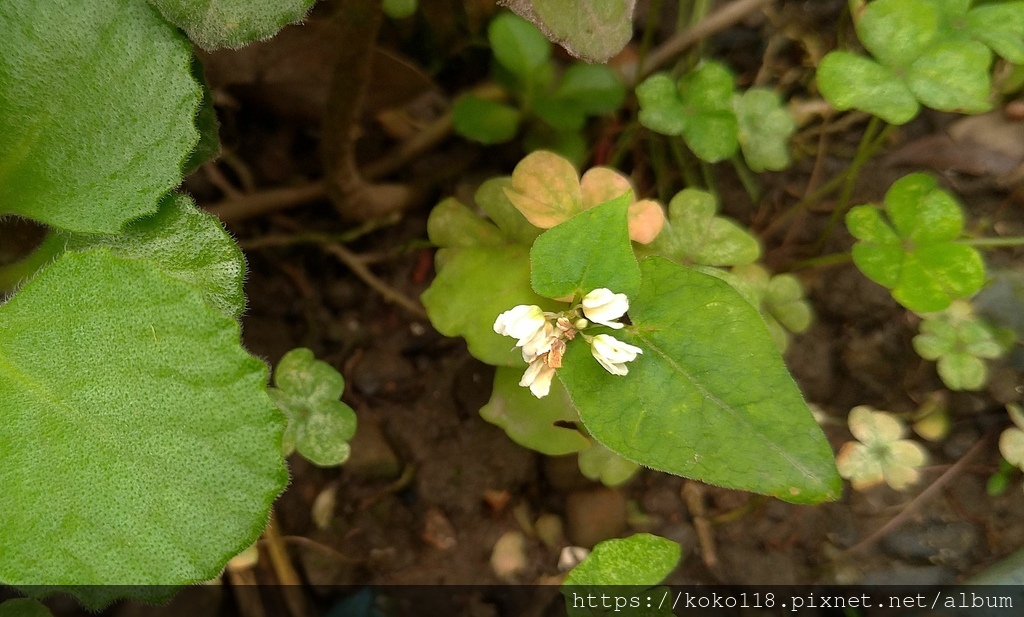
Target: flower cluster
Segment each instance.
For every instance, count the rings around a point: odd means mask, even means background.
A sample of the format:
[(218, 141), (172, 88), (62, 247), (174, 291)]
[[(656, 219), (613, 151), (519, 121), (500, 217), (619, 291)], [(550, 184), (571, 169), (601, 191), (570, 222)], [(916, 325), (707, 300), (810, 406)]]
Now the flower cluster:
[(625, 326), (618, 321), (630, 307), (626, 294), (617, 294), (606, 288), (598, 288), (585, 295), (580, 303), (561, 313), (546, 312), (536, 305), (519, 305), (499, 315), (494, 324), (495, 333), (519, 339), (516, 346), (521, 348), (523, 358), (529, 365), (518, 385), (529, 388), (535, 397), (541, 398), (547, 395), (556, 369), (560, 368), (567, 343), (579, 334), (590, 344), (592, 356), (607, 370), (614, 375), (626, 375), (629, 371), (624, 363), (633, 361), (642, 350), (606, 334), (590, 336), (580, 333), (594, 323), (619, 330)]

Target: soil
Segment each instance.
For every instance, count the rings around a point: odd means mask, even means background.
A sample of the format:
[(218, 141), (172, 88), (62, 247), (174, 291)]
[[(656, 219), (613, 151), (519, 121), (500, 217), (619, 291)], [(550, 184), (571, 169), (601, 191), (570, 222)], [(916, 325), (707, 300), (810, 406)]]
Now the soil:
[[(493, 369), (471, 358), (463, 342), (440, 336), (427, 321), (386, 300), (315, 243), (247, 250), (249, 308), (243, 320), (245, 345), (273, 366), (292, 347), (306, 346), (345, 375), (345, 400), (355, 408), (360, 423), (349, 464), (324, 470), (291, 456), (291, 484), (275, 506), (277, 525), (308, 602), (330, 607), (334, 592), (315, 589), (317, 585), (542, 583), (557, 581), (562, 548), (644, 530), (680, 542), (684, 558), (669, 583), (793, 584), (802, 583), (942, 583), (963, 580), (1024, 546), (1024, 496), (1017, 480), (1002, 496), (988, 496), (985, 483), (1000, 461), (994, 438), (1007, 421), (1002, 398), (989, 392), (951, 394), (952, 430), (943, 442), (926, 444), (932, 459), (917, 487), (903, 494), (884, 487), (856, 493), (847, 486), (841, 501), (804, 507), (643, 470), (623, 486), (610, 490), (581, 476), (572, 457), (550, 458), (522, 448), (477, 414), (488, 398)], [(793, 340), (785, 358), (808, 401), (823, 411), (823, 428), (835, 450), (851, 438), (844, 421), (851, 407), (864, 404), (900, 413), (915, 410), (930, 392), (943, 390), (932, 363), (919, 359), (911, 345), (917, 319), (849, 264), (797, 270), (815, 309), (814, 326)], [(330, 59), (320, 58), (242, 86), (223, 76), (214, 81), (227, 153), (216, 167), (236, 187), (251, 182), (254, 190), (303, 185), (322, 176), (320, 126), (313, 120)], [(431, 282), (433, 250), (424, 242), (430, 205), (446, 195), (467, 196), (486, 177), (508, 174), (522, 153), (517, 144), (487, 148), (451, 136), (388, 178), (417, 188), (418, 202), (384, 226), (346, 244), (382, 281), (414, 301)], [(729, 165), (713, 167), (725, 213), (763, 233), (786, 207), (848, 165), (865, 123), (854, 122), (825, 140), (798, 134), (795, 164), (784, 173), (758, 175), (764, 197), (753, 204)], [(437, 99), (487, 76), (487, 53), (459, 23), (424, 35), (440, 22), (426, 15), (413, 25), (385, 22), (380, 44), (392, 54), (422, 52), (411, 72), (441, 88), (398, 97), (411, 123), (437, 116)], [(953, 116), (927, 112), (895, 133), (884, 151), (860, 173), (854, 202), (878, 200), (892, 181), (911, 170), (944, 165), (942, 181), (969, 205), (969, 219), (994, 227), (1021, 228), (1021, 197), (986, 178), (949, 171), (948, 161), (890, 158), (904, 146), (945, 131)], [(780, 2), (771, 19), (755, 16), (707, 40), (703, 50), (729, 62), (747, 85), (759, 73), (766, 45), (787, 24), (797, 29), (835, 31), (844, 2)], [(841, 226), (828, 230), (833, 195), (763, 239), (765, 264), (778, 272), (815, 255), (848, 251), (852, 242)], [(242, 244), (268, 236), (354, 229), (326, 200), (228, 224)], [(800, 34), (771, 59), (770, 78), (784, 80), (787, 96), (807, 96), (811, 61)], [(363, 114), (358, 160), (374, 161), (397, 142), (378, 109)], [(513, 550), (514, 572), (500, 579), (491, 563), (494, 546), (509, 531), (525, 537), (522, 554)], [(225, 196), (206, 168), (189, 177), (185, 187), (206, 207)], [(903, 524), (868, 546), (857, 545), (913, 503), (915, 510)], [(280, 580), (265, 543), (253, 575), (262, 582)], [(649, 160), (638, 154), (628, 165), (653, 196)], [(997, 386), (1019, 397), (1019, 374), (1009, 371)], [(914, 500), (939, 477), (949, 482), (920, 506)], [(244, 52), (220, 52), (206, 64), (221, 66)], [(280, 92), (297, 86), (289, 114)], [(1020, 255), (1007, 251), (991, 258), (1011, 265)], [(285, 592), (275, 592), (270, 606), (283, 607)], [(435, 17), (442, 2), (421, 1)], [(696, 519), (710, 523), (707, 535), (697, 533)], [(970, 452), (970, 462), (951, 472), (951, 466)], [(539, 536), (535, 524), (544, 514), (547, 527)], [(599, 142), (604, 124), (588, 136)], [(331, 11), (322, 5), (312, 22)]]

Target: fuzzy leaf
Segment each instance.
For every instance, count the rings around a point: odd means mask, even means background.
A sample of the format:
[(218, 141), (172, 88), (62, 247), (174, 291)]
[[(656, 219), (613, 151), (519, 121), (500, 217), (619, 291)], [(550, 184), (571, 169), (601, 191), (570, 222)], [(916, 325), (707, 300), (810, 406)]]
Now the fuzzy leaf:
[(0, 603), (0, 617), (52, 617), (52, 614), (46, 606), (39, 602), (33, 599), (23, 598), (16, 598)]
[(622, 50), (632, 37), (632, 15), (636, 0), (501, 0), (518, 14), (534, 23), (553, 41), (561, 45), (573, 55), (589, 62), (603, 63)]
[(563, 594), (570, 596), (574, 587), (605, 586), (630, 586), (651, 587), (661, 582), (675, 569), (682, 555), (679, 544), (668, 539), (641, 532), (627, 538), (606, 540), (597, 544), (588, 557), (581, 562), (567, 575), (563, 584)]
[(161, 197), (180, 182), (182, 166), (199, 139), (194, 118), (203, 92), (191, 75), (191, 48), (185, 39), (149, 7), (136, 0), (6, 0), (0, 3), (0, 138), (0, 214), (13, 213), (71, 231), (90, 233), (115, 233), (130, 219), (154, 213)]
[(302, 20), (316, 0), (147, 0), (160, 11), (167, 20), (184, 30), (191, 40), (204, 49), (211, 50), (224, 47), (237, 48), (253, 42), (269, 38), (286, 25)]
[(268, 388), (269, 397), (288, 419), (282, 447), (283, 454), (288, 455), (294, 450), (314, 464), (323, 467), (340, 465), (346, 461), (350, 453), (349, 442), (356, 432), (356, 417), (352, 408), (339, 400), (344, 391), (344, 379), (338, 371), (325, 362), (317, 360), (310, 349), (298, 348), (290, 351), (280, 360), (274, 374), (276, 388)]
[[(0, 309), (0, 471), (7, 506), (0, 513), (0, 580), (13, 585), (62, 585), (88, 607), (98, 608), (125, 594), (158, 601), (174, 591), (169, 587), (209, 580), (219, 574), (227, 560), (254, 542), (263, 530), (272, 502), (288, 483), (280, 451), (284, 420), (266, 395), (267, 367), (240, 347), (238, 322), (211, 308), (197, 288), (169, 276), (148, 261), (123, 259), (102, 248), (82, 253), (68, 252), (36, 277)], [(132, 591), (109, 585), (139, 585)]]
[(768, 494), (794, 503), (814, 503), (839, 497), (840, 484), (829, 445), (808, 409), (755, 309), (726, 282), (653, 256), (642, 262), (643, 285), (631, 301), (629, 315), (634, 326), (615, 334), (644, 352), (630, 363), (628, 376), (610, 375), (593, 359), (586, 343), (569, 345), (559, 375), (592, 436), (618, 454), (645, 466), (713, 484)]

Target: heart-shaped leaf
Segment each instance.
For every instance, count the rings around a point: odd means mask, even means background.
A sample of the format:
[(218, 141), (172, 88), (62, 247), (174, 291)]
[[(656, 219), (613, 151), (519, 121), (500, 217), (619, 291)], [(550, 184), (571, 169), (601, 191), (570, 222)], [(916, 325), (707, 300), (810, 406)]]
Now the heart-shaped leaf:
[(755, 261), (761, 255), (758, 241), (739, 225), (727, 218), (715, 215), (718, 208), (714, 196), (707, 192), (691, 189), (686, 189), (675, 195), (669, 205), (669, 219), (661, 233), (650, 246), (655, 253), (683, 264), (695, 264), (721, 266), (745, 264)]
[(733, 107), (737, 118), (739, 143), (746, 161), (750, 168), (757, 173), (767, 170), (779, 171), (790, 165), (789, 148), (789, 140), (797, 127), (791, 115), (783, 105), (778, 95), (768, 89), (752, 88), (733, 99)]
[(829, 444), (810, 413), (756, 310), (728, 284), (714, 277), (684, 268), (653, 256), (642, 261), (643, 285), (631, 300), (629, 313), (633, 326), (616, 334), (644, 351), (630, 364), (628, 376), (612, 375), (598, 364), (585, 343), (569, 345), (559, 375), (591, 435), (619, 455), (649, 467), (723, 486), (764, 493), (795, 503), (814, 503), (839, 497), (841, 487)]
[(969, 303), (957, 299), (945, 312), (926, 315), (920, 326), (920, 332), (913, 340), (913, 345), (918, 354), (925, 359), (937, 361), (937, 370), (944, 384), (952, 390), (977, 390), (985, 385), (989, 373), (983, 359), (993, 359), (1003, 356), (1006, 352), (998, 332), (987, 323), (975, 316)]
[[(267, 367), (240, 347), (238, 322), (208, 305), (201, 291), (143, 260), (123, 259), (102, 248), (80, 253), (68, 252), (39, 274), (0, 309), (0, 480), (8, 507), (0, 509), (0, 580), (12, 585), (64, 585), (88, 607), (98, 608), (125, 594), (150, 599), (166, 598), (173, 586), (209, 580), (220, 572), (227, 560), (253, 543), (262, 531), (272, 502), (288, 482), (280, 451), (284, 420), (266, 395)], [(138, 585), (131, 591), (110, 585)]]
[(511, 180), (511, 185), (505, 192), (511, 202), (526, 218), (531, 224), (543, 229), (548, 229), (565, 221), (582, 211), (583, 207), (579, 176), (570, 162), (554, 153), (546, 151), (536, 151), (525, 157), (514, 169)]
[(268, 395), (289, 420), (283, 439), (282, 451), (285, 456), (295, 451), (311, 462), (323, 467), (340, 465), (346, 461), (350, 453), (349, 443), (356, 430), (356, 417), (352, 408), (339, 400), (344, 390), (344, 380), (340, 373), (327, 363), (317, 360), (310, 349), (298, 348), (290, 351), (282, 357), (274, 373), (276, 388), (268, 388)]
[(181, 166), (199, 140), (194, 118), (203, 92), (191, 74), (191, 48), (187, 41), (151, 8), (137, 0), (54, 0), (45, 4), (29, 0), (6, 0), (0, 4), (0, 136), (0, 214), (14, 213), (71, 231), (91, 233), (115, 233), (129, 220), (155, 212), (160, 198), (181, 182)]

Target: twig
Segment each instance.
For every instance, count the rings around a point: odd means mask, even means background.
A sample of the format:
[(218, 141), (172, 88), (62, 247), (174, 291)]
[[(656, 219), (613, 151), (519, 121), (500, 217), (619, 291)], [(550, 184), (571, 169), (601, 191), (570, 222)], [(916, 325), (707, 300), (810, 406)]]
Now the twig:
[(937, 494), (945, 486), (955, 478), (961, 470), (967, 466), (968, 462), (984, 450), (995, 433), (989, 433), (980, 439), (962, 458), (952, 465), (938, 478), (917, 496), (896, 515), (880, 528), (847, 550), (848, 555), (871, 547), (889, 533), (902, 524), (914, 513)]
[(289, 612), (294, 617), (305, 617), (311, 614), (308, 608), (305, 597), (302, 593), (301, 581), (291, 562), (278, 529), (275, 517), (272, 512), (270, 520), (264, 532), (264, 537), (273, 568), (281, 587), (285, 602)]
[(717, 556), (711, 522), (707, 519), (704, 501), (704, 492), (703, 485), (694, 481), (687, 481), (682, 487), (682, 495), (691, 514), (701, 550), (702, 561), (708, 568), (717, 574), (717, 570), (719, 563)]
[(645, 78), (670, 61), (676, 56), (702, 40), (719, 32), (742, 20), (749, 14), (769, 4), (775, 0), (736, 0), (713, 13), (693, 26), (679, 33), (663, 43), (653, 51), (637, 72), (638, 80)]
[(236, 222), (319, 200), (326, 195), (324, 181), (316, 181), (303, 186), (271, 189), (243, 195), (237, 198), (229, 198), (207, 208), (208, 211), (217, 216), (224, 222)]
[(321, 245), (324, 250), (333, 255), (343, 263), (366, 284), (381, 295), (385, 300), (398, 305), (416, 317), (422, 319), (427, 319), (427, 314), (421, 306), (384, 282), (370, 271), (358, 256), (339, 244), (335, 243), (326, 243)]
[[(315, 232), (307, 232), (287, 235), (283, 234), (274, 234), (248, 239), (239, 240), (238, 244), (244, 250), (254, 250), (275, 247), (282, 247), (306, 244), (313, 244), (336, 243), (347, 244), (379, 229), (397, 224), (401, 217), (396, 213), (390, 216), (375, 220), (368, 221), (352, 229), (335, 234), (327, 234)], [(360, 259), (364, 262), (368, 260)]]

